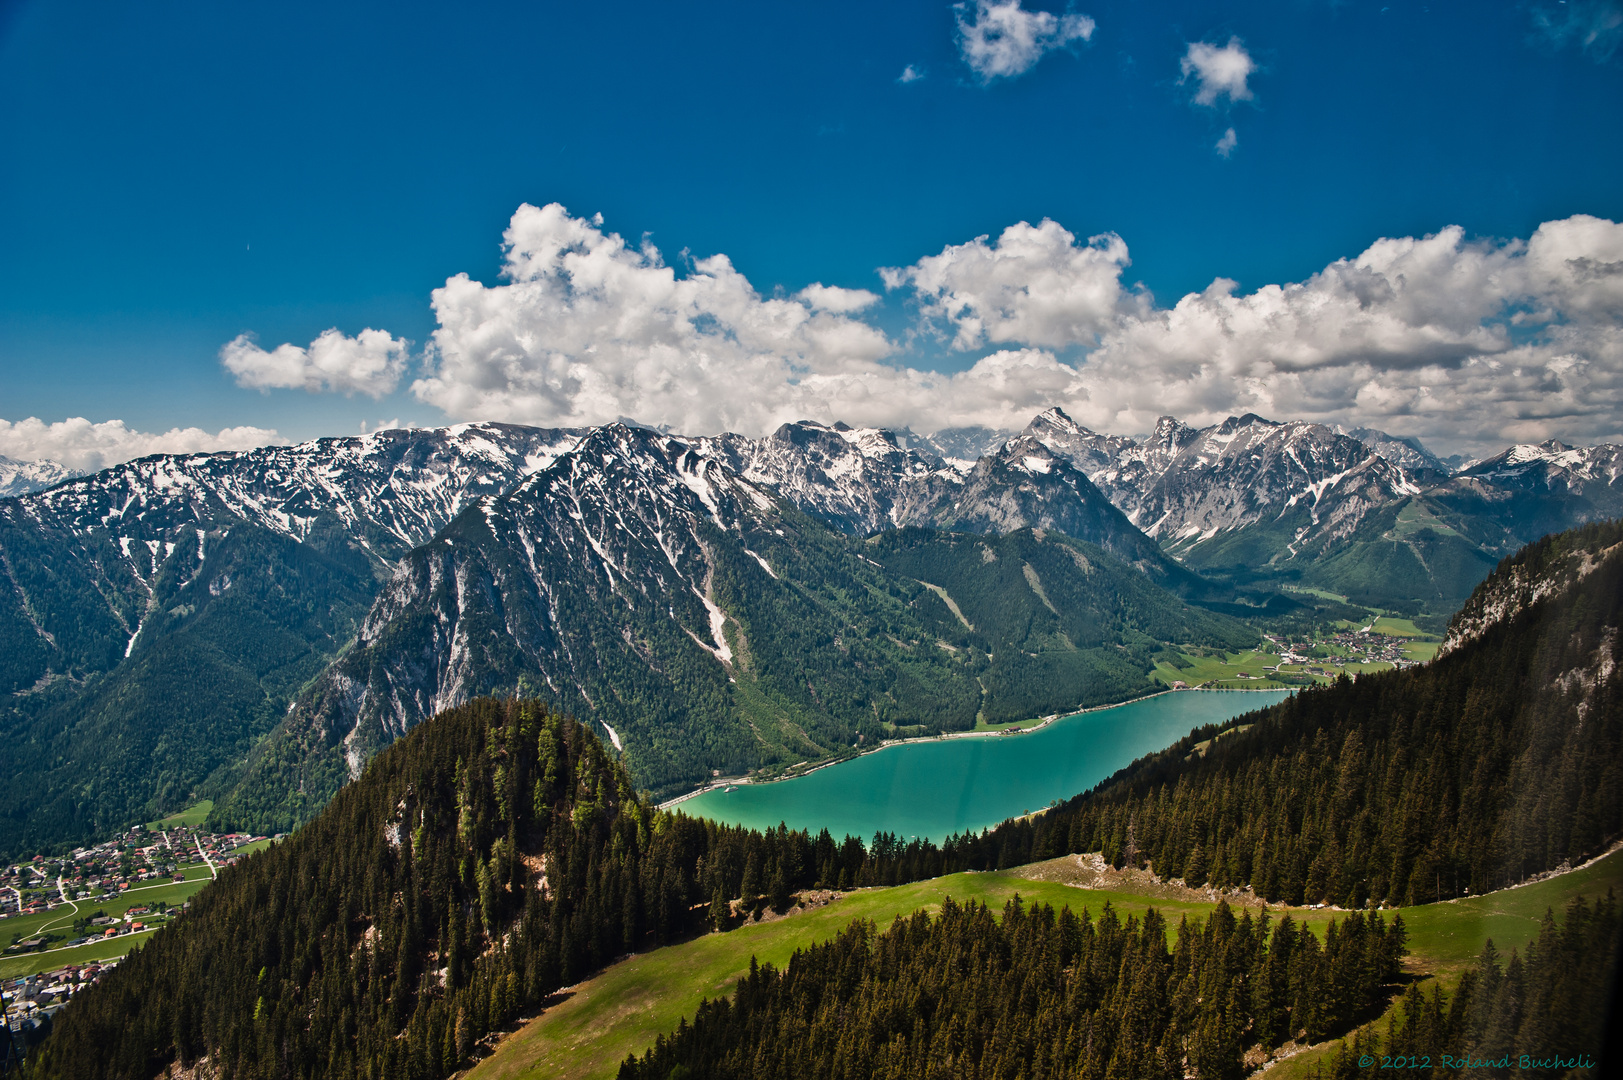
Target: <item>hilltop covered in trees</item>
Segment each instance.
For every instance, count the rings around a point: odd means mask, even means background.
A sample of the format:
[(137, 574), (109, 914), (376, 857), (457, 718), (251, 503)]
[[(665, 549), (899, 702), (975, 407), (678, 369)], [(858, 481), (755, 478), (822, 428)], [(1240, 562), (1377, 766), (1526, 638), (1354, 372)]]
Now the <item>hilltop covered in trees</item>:
[(827, 877), (860, 876), (866, 857), (862, 844), (786, 831), (752, 832), (657, 812), (634, 798), (627, 773), (588, 729), (535, 703), (480, 701), (440, 715), (388, 749), (313, 822), (287, 840), (228, 869), (193, 901), (192, 909), (66, 1010), (30, 1074), (45, 1077), (143, 1077), (206, 1060), (224, 1078), (442, 1077), (466, 1065), (476, 1040), (615, 958), (732, 920), (724, 897), (788, 907), (787, 893)]
[(948, 842), (935, 864), (942, 871), (1007, 867), (1073, 852), (1102, 852), (1114, 865), (1150, 865), (1157, 874), (1196, 885), (1249, 886), (1269, 901), (1415, 904), (1492, 890), (1594, 856), (1623, 834), (1623, 524), (1612, 522), (1547, 538), (1508, 560), (1480, 589), (1466, 613), (1497, 609), (1498, 619), (1473, 618), (1469, 639), (1425, 667), (1369, 675), (1300, 693), (1264, 712), (1239, 718), (1229, 730), (1202, 729), (1049, 813)]

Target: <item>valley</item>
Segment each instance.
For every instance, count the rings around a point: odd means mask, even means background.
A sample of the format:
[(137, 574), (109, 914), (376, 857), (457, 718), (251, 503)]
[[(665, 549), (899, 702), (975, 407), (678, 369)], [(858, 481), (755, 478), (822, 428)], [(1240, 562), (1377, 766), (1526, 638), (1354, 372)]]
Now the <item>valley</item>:
[[(481, 693), (537, 693), (620, 738), (642, 789), (663, 800), (722, 775), (772, 774), (890, 738), (998, 728), (1069, 708), (1127, 700), (1163, 686), (1298, 687), (1424, 658), (1429, 644), (1331, 640), (1380, 613), (1390, 637), (1437, 636), (1447, 616), (1499, 557), (1539, 534), (1617, 509), (1618, 456), (1606, 447), (1518, 446), (1456, 474), (1401, 439), (1242, 416), (1199, 430), (1167, 418), (1144, 440), (1098, 435), (1054, 408), (1020, 431), (945, 438), (797, 421), (763, 438), (654, 436), (633, 427), (542, 429), (493, 424), (401, 431), (238, 453), (151, 458), (76, 478), (36, 470), (47, 489), (0, 501), (0, 562), (12, 589), (0, 603), (0, 738), (20, 759), (0, 788), (0, 822), (12, 855), (85, 840), (205, 798), (213, 803), (212, 828), (283, 831), (306, 819), (379, 748), (437, 709)], [(1328, 654), (1278, 666), (1270, 642), (1324, 644)]]
[[(1338, 1039), (1364, 1054), (1383, 1039), (1482, 1048), (1525, 977), (1544, 989), (1526, 1000), (1539, 1017), (1575, 995), (1594, 1003), (1620, 928), (1615, 901), (1592, 895), (1617, 880), (1619, 721), (1617, 647), (1623, 572), (1619, 525), (1589, 525), (1524, 548), (1471, 596), (1432, 662), (1302, 689), (1259, 711), (1170, 724), (1147, 752), (1086, 790), (980, 831), (931, 838), (880, 830), (870, 841), (778, 825), (755, 829), (658, 810), (638, 798), (623, 758), (593, 730), (531, 701), (480, 699), (422, 722), (386, 748), (305, 827), (225, 871), (173, 922), (65, 1008), (38, 1061), (45, 1076), (142, 1075), (234, 1055), (250, 1073), (359, 1076), (372, 1060), (388, 1075), (454, 1073), (480, 1062), (488, 1039), (540, 1014), (528, 1042), (538, 1058), (567, 1049), (603, 1066), (664, 1030), (630, 1074), (667, 1076), (681, 1060), (732, 1060), (765, 1037), (773, 1051), (914, 1056), (955, 1037), (947, 1014), (878, 1004), (921, 993), (989, 1033), (962, 1053), (1016, 1053), (1024, 1063), (1081, 1059), (1065, 1025), (1081, 1024), (1114, 1047), (1197, 1063), (1202, 1074), (1243, 1074), (1277, 1050), (1310, 1069)], [(791, 781), (738, 788), (790, 791), (869, 763), (903, 762), (939, 748), (1039, 746), (1116, 712), (1257, 696), (1185, 690), (1007, 736), (937, 740), (889, 748)], [(825, 1009), (811, 1030), (772, 1020), (790, 986), (799, 1000), (845, 970), (868, 1001), (845, 1042)], [(1039, 980), (1053, 992), (1035, 1012), (983, 982), (987, 974)], [(742, 967), (749, 976), (733, 1005), (711, 1004), (682, 1026), (695, 997), (723, 992)], [(728, 1008), (763, 1011), (770, 1037), (727, 1026)], [(747, 961), (814, 946), (787, 976)], [(1596, 1039), (1595, 1005), (1573, 1015), (1581, 1053)], [(1414, 988), (1427, 977), (1470, 1007), (1463, 1013)], [(960, 949), (983, 950), (985, 961), (945, 978)], [(1596, 903), (1538, 916), (1580, 887)], [(839, 929), (852, 913), (903, 921)], [(523, 1069), (524, 1035), (506, 1041), (511, 1067)], [(1052, 604), (1060, 591), (1028, 557), (1032, 568)], [(1112, 1051), (1072, 1067), (1102, 1074)], [(1377, 1032), (1367, 1025), (1385, 1012), (1403, 1023)], [(1086, 743), (1143, 726), (1114, 723)], [(245, 1009), (265, 1036), (243, 1039)], [(1507, 969), (1503, 944), (1528, 946)], [(1006, 1033), (1042, 1033), (999, 1050)], [(1544, 1045), (1525, 1027), (1512, 1046)], [(1147, 1044), (1123, 1034), (1150, 1023)]]

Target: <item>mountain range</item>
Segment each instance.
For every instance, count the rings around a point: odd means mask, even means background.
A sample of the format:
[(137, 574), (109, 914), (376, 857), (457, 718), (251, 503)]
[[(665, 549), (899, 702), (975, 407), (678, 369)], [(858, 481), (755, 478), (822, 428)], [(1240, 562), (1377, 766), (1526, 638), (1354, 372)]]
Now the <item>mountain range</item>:
[(1272, 616), (1324, 593), (1441, 622), (1504, 554), (1537, 535), (1623, 509), (1618, 447), (1518, 446), (1455, 474), (1413, 441), (1246, 415), (1198, 431), (1167, 417), (1143, 440), (1096, 434), (1052, 408), (1015, 435), (974, 429), (931, 435), (796, 422), (763, 437), (680, 437), (625, 425), (563, 431), (490, 424), (392, 431), (242, 452), (148, 457), (0, 502), (1, 734), (19, 766), (0, 785), (0, 816), (20, 846), (84, 835), (210, 793), (223, 820), (268, 826), (302, 819), (387, 741), (437, 710), (484, 693), (536, 692), (604, 726), (647, 791), (671, 792), (710, 775), (838, 754), (888, 736), (1026, 716), (1143, 693), (1154, 653), (1171, 645), (1244, 645), (1255, 633), (1225, 615)]
[[(942, 844), (736, 827), (655, 808), (638, 797), (632, 776), (594, 731), (532, 701), (479, 699), (435, 715), (390, 745), (301, 830), (231, 867), (107, 977), (76, 995), (29, 1067), (39, 1077), (260, 1076), (455, 1076), (484, 1054), (479, 1042), (580, 993), (623, 1006), (625, 999), (584, 981), (615, 960), (678, 972), (700, 1014), (657, 1040), (644, 1024), (622, 1076), (889, 1074), (934, 1075), (929, 1058), (1005, 1076), (1239, 1076), (1285, 1046), (1292, 1055), (1380, 1016), (1402, 981), (1412, 988), (1384, 1029), (1433, 1025), (1422, 1048), (1477, 1058), (1588, 1053), (1599, 1044), (1617, 936), (1615, 900), (1545, 915), (1537, 942), (1502, 968), (1490, 941), (1475, 969), (1422, 1000), (1413, 985), (1438, 971), (1399, 969), (1408, 941), (1449, 939), (1449, 967), (1465, 967), (1456, 941), (1526, 919), (1492, 909), (1374, 910), (1474, 895), (1578, 864), (1612, 846), (1622, 825), (1619, 629), (1623, 615), (1623, 525), (1612, 521), (1547, 538), (1506, 560), (1454, 622), (1449, 652), (1436, 662), (1314, 689), (1218, 728), (1204, 727), (1069, 801)], [(717, 993), (752, 952), (789, 949), (750, 930), (726, 959), (659, 952), (697, 933), (730, 931), (766, 907), (787, 914), (798, 891), (898, 884), (965, 870), (994, 871), (1075, 853), (1159, 876), (1146, 911), (1072, 914), (1010, 900), (1002, 916), (951, 899), (894, 919), (889, 932), (859, 920), (838, 941), (794, 953), (787, 981), (753, 960), (728, 1001)], [(1188, 902), (1176, 929), (1157, 913), (1168, 888), (1212, 886), (1292, 905), (1284, 913)], [(687, 465), (692, 442), (623, 428), (590, 434), (649, 469), (648, 454)], [(723, 522), (751, 489), (692, 465)], [(511, 1044), (506, 1069), (533, 1069), (536, 1042)], [(959, 534), (953, 543), (977, 560), (985, 539)], [(1344, 904), (1328, 924), (1300, 907)], [(728, 1011), (770, 1015), (760, 1022), (728, 1024)], [(889, 533), (912, 551), (918, 531)], [(532, 478), (561, 499), (570, 489)]]

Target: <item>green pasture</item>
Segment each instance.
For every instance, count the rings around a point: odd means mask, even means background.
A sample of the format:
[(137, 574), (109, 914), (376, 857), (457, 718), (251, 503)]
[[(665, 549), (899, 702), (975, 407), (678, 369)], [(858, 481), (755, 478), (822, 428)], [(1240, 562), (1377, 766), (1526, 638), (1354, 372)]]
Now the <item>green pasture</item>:
[[(1225, 688), (1274, 689), (1287, 688), (1290, 684), (1277, 681), (1263, 671), (1264, 667), (1272, 667), (1278, 663), (1278, 657), (1274, 654), (1253, 650), (1206, 656), (1179, 655), (1188, 666), (1180, 668), (1166, 661), (1159, 662), (1149, 677), (1167, 687), (1180, 680), (1192, 686), (1198, 686), (1209, 681), (1215, 681)], [(1238, 677), (1243, 671), (1259, 678), (1243, 679)]]
[(1402, 646), (1402, 650), (1409, 659), (1418, 662), (1428, 662), (1435, 657), (1442, 643), (1435, 640), (1412, 640), (1407, 642)]
[[(611, 1078), (628, 1053), (640, 1053), (696, 1010), (701, 999), (727, 995), (752, 959), (783, 965), (794, 951), (830, 938), (858, 918), (870, 919), (881, 927), (917, 910), (938, 911), (943, 897), (985, 903), (998, 910), (1017, 892), (1026, 902), (1090, 909), (1096, 917), (1107, 900), (1125, 917), (1154, 906), (1167, 918), (1170, 941), (1182, 916), (1204, 917), (1215, 905), (1153, 899), (1132, 893), (1085, 890), (1002, 873), (960, 874), (894, 888), (861, 890), (828, 905), (771, 922), (747, 925), (727, 933), (714, 933), (622, 961), (585, 983), (505, 1040), (469, 1074), (472, 1080), (501, 1080), (520, 1077)], [(1294, 912), (1314, 923), (1327, 922), (1331, 912)]]
[[(542, 1077), (576, 1080), (613, 1077), (627, 1054), (642, 1052), (696, 1010), (701, 999), (727, 995), (753, 958), (782, 965), (796, 949), (830, 938), (856, 918), (869, 918), (882, 927), (916, 909), (938, 911), (942, 897), (986, 903), (998, 909), (1017, 892), (1026, 900), (1099, 912), (1107, 900), (1125, 916), (1154, 906), (1167, 917), (1170, 938), (1182, 916), (1205, 917), (1214, 904), (1162, 900), (1132, 893), (1091, 890), (1021, 878), (1012, 873), (960, 874), (894, 888), (862, 890), (826, 906), (768, 923), (748, 925), (724, 934), (711, 934), (622, 961), (561, 995), (559, 1001), (505, 1039), (469, 1074), (476, 1080)], [(1410, 937), (1412, 971), (1451, 982), (1477, 956), (1490, 936), (1503, 956), (1533, 940), (1546, 908), (1560, 912), (1574, 896), (1596, 897), (1623, 885), (1623, 854), (1614, 854), (1591, 867), (1544, 882), (1479, 897), (1402, 910)], [(1327, 1042), (1275, 1067), (1269, 1076), (1309, 1076), (1335, 1044)], [(1290, 909), (1291, 914), (1320, 928), (1338, 911)]]
[(167, 830), (182, 826), (196, 828), (202, 824), (213, 807), (213, 800), (203, 800), (181, 811), (159, 820), (146, 824), (149, 830)]
[(1389, 636), (1420, 639), (1432, 636), (1421, 630), (1409, 619), (1396, 618), (1386, 615), (1382, 615), (1371, 625), (1371, 632)]
[[(9, 945), (13, 935), (18, 934), (25, 940), (47, 933), (61, 933), (70, 941), (72, 923), (82, 915), (87, 917), (98, 911), (119, 919), (133, 906), (152, 905), (160, 901), (177, 908), (209, 882), (207, 867), (188, 867), (187, 881), (180, 883), (165, 881), (122, 891), (101, 901), (81, 901), (43, 913), (0, 920), (0, 948)], [(123, 955), (148, 935), (141, 934), (96, 941), (69, 949), (54, 947), (44, 952), (0, 954), (0, 979), (55, 969), (68, 964)], [(88, 932), (101, 932), (104, 928), (88, 928)], [(201, 870), (201, 875), (193, 875), (192, 870)]]
[(977, 732), (993, 732), (1013, 730), (1028, 729), (1038, 726), (1044, 722), (1042, 717), (999, 723), (988, 723), (978, 718), (973, 730)]

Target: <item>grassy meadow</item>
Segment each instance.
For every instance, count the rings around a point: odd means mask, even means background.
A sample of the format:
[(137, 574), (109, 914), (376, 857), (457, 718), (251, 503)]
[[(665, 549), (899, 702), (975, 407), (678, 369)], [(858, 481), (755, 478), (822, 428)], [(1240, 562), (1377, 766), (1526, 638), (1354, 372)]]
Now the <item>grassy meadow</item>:
[[(1204, 917), (1216, 904), (1154, 898), (1140, 893), (1086, 889), (1021, 877), (1014, 873), (959, 874), (895, 888), (860, 890), (822, 907), (628, 958), (560, 995), (557, 1003), (510, 1035), (468, 1074), (474, 1080), (513, 1080), (545, 1077), (560, 1080), (609, 1080), (627, 1055), (642, 1052), (696, 1010), (701, 999), (727, 995), (738, 977), (748, 970), (751, 957), (782, 966), (795, 950), (829, 938), (858, 917), (883, 925), (919, 909), (937, 911), (943, 897), (986, 903), (998, 909), (1017, 892), (1026, 900), (1099, 912), (1107, 901), (1125, 916), (1154, 906), (1168, 918), (1170, 938), (1182, 916)], [(1452, 984), (1491, 937), (1502, 954), (1527, 947), (1547, 907), (1560, 914), (1568, 900), (1581, 894), (1593, 899), (1623, 885), (1623, 852), (1616, 852), (1588, 868), (1542, 882), (1484, 896), (1401, 910), (1410, 935), (1411, 971)], [(1269, 1077), (1306, 1076), (1335, 1044), (1326, 1042), (1274, 1067)], [(1287, 909), (1321, 931), (1335, 911)]]

